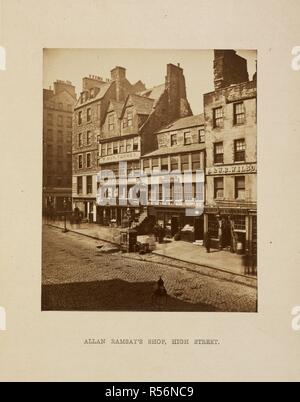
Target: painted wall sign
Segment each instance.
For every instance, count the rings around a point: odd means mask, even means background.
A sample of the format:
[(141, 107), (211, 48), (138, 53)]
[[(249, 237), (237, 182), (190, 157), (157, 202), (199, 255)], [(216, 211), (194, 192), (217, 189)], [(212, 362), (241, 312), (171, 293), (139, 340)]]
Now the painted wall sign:
[(255, 173), (257, 172), (257, 167), (256, 163), (248, 163), (250, 164), (229, 165), (217, 166), (211, 167), (206, 169), (206, 175), (225, 175)]

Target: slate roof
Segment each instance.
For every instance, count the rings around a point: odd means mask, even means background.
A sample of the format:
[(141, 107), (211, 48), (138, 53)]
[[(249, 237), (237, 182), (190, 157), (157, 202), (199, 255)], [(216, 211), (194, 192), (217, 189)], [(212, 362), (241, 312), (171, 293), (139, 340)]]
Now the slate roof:
[(112, 100), (110, 101), (111, 107), (109, 107), (109, 110), (112, 110), (116, 112), (118, 118), (122, 117), (121, 116), (124, 105), (124, 101), (120, 101)]
[(161, 84), (159, 85), (154, 87), (138, 93), (138, 95), (142, 96), (156, 100), (158, 100), (164, 91), (165, 89), (165, 84)]
[(98, 100), (102, 99), (114, 81), (111, 81), (107, 83), (102, 84), (99, 91), (95, 97), (91, 98), (82, 103), (80, 103), (80, 96), (79, 96), (75, 106), (75, 108), (87, 105), (88, 104), (97, 100)]
[(197, 126), (202, 125), (204, 125), (204, 114), (200, 114), (198, 115), (190, 116), (178, 119), (169, 124), (158, 131), (157, 132), (157, 133), (161, 133), (171, 131), (176, 131), (176, 130), (188, 128)]
[(151, 112), (155, 101), (152, 99), (142, 96), (134, 94), (131, 94), (130, 97), (134, 106), (138, 114), (147, 115), (149, 115)]
[(168, 155), (172, 155), (186, 153), (191, 152), (200, 151), (205, 149), (205, 143), (201, 143), (201, 144), (197, 143), (197, 144), (186, 145), (174, 146), (166, 146), (158, 149), (150, 153), (143, 155), (142, 158), (155, 157), (155, 156)]

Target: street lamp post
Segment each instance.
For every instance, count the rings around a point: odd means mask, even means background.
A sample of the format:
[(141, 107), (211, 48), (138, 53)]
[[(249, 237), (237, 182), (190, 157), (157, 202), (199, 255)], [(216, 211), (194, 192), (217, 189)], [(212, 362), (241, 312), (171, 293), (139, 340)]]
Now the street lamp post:
[(68, 232), (67, 225), (67, 200), (65, 197), (63, 202), (64, 210), (64, 226), (63, 233), (67, 233)]

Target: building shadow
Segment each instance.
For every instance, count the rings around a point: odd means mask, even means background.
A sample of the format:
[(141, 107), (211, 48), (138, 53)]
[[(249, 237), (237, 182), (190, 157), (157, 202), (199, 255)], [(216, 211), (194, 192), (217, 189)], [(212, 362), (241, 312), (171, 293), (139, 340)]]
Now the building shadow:
[(178, 311), (199, 311), (203, 312), (216, 311), (212, 306), (204, 304), (196, 304), (169, 296), (159, 306), (152, 301), (152, 297), (155, 286), (155, 282), (129, 282), (117, 279), (115, 280), (84, 282), (63, 284), (51, 284), (42, 286), (42, 311)]

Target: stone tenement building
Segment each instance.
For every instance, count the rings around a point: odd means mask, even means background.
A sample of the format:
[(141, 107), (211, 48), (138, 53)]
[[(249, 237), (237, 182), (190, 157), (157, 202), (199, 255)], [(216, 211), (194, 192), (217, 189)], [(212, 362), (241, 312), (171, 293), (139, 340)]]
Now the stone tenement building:
[(97, 206), (97, 218), (99, 223), (107, 224), (112, 221), (120, 225), (130, 219), (136, 219), (141, 225), (147, 218), (147, 206), (132, 205), (129, 201), (131, 188), (136, 184), (136, 177), (140, 174), (142, 156), (157, 149), (158, 145), (155, 132), (170, 123), (182, 117), (191, 116), (192, 112), (186, 97), (185, 79), (183, 73), (183, 69), (178, 65), (168, 64), (165, 83), (137, 93), (128, 95), (125, 102), (111, 101), (101, 130), (99, 145), (99, 166), (101, 170), (112, 170), (118, 178), (119, 168), (119, 161), (127, 162), (127, 172), (129, 176), (126, 189), (122, 188), (123, 194), (119, 190), (119, 183), (117, 179), (117, 198), (115, 206)]
[(57, 80), (54, 84), (54, 89), (44, 89), (43, 92), (43, 210), (44, 212), (50, 208), (54, 208), (58, 212), (63, 211), (66, 206), (69, 211), (71, 208), (72, 184), (72, 118), (74, 107), (76, 100), (75, 88), (70, 81)]
[(84, 77), (82, 83), (82, 91), (76, 104), (73, 121), (73, 145), (72, 149), (73, 157), (73, 207), (78, 207), (83, 213), (85, 218), (89, 218), (92, 221), (96, 222), (96, 195), (97, 189), (96, 176), (99, 170), (98, 163), (98, 142), (101, 137), (100, 128), (104, 121), (109, 104), (111, 100), (120, 101), (124, 102), (128, 94), (144, 90), (145, 88), (144, 84), (140, 81), (133, 85), (126, 79), (126, 70), (121, 67), (116, 67), (111, 72), (111, 78), (104, 80), (101, 77), (95, 76)]
[(205, 234), (209, 231), (210, 235), (219, 247), (229, 247), (234, 251), (240, 250), (247, 253), (256, 254), (256, 234), (257, 229), (256, 206), (257, 194), (256, 190), (257, 168), (257, 155), (256, 151), (257, 141), (256, 100), (257, 94), (256, 75), (249, 81), (246, 60), (239, 56), (232, 50), (215, 50), (214, 75), (215, 91), (204, 95), (204, 108), (206, 139), (206, 152), (207, 156), (206, 179)]
[[(159, 192), (158, 200), (149, 198), (148, 215), (153, 217), (153, 220), (163, 226), (167, 234), (173, 236), (181, 231), (181, 238), (188, 241), (203, 240), (203, 209), (197, 208), (198, 201), (201, 202), (201, 207), (203, 207), (204, 195), (204, 184), (202, 189), (201, 200), (196, 200), (196, 170), (205, 170), (205, 141), (204, 118), (203, 114), (199, 115), (180, 118), (156, 132), (158, 149), (142, 157), (142, 167), (145, 172), (165, 172), (170, 182), (170, 188), (167, 201), (163, 193), (163, 188), (164, 174), (159, 174), (158, 180)], [(182, 182), (175, 184), (176, 176), (176, 172), (190, 172), (191, 174), (189, 181), (191, 185), (188, 191), (184, 191), (184, 186)], [(174, 177), (169, 173), (174, 171)]]

